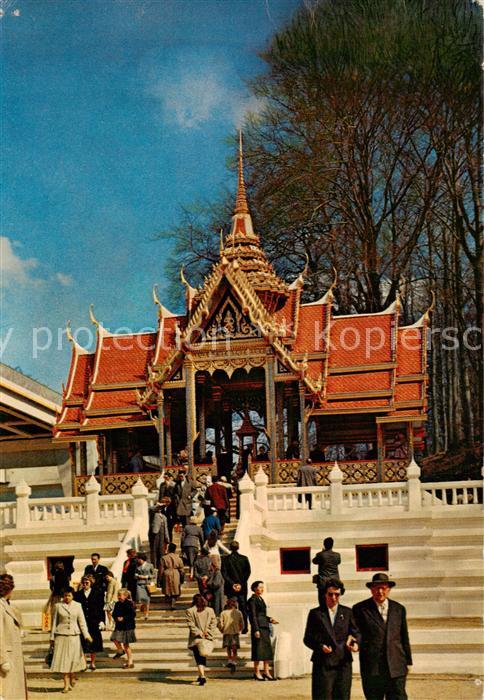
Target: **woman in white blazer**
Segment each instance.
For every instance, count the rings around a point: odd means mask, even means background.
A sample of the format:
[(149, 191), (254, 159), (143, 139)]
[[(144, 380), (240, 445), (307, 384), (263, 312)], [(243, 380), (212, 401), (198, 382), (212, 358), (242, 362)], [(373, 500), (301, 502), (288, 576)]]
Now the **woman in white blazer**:
[(21, 623), (19, 614), (10, 603), (10, 599), (14, 586), (12, 577), (5, 575), (0, 581), (0, 696), (5, 700), (23, 700), (27, 698), (27, 693), (21, 642)]
[(73, 688), (77, 680), (76, 673), (86, 669), (86, 661), (82, 650), (80, 637), (81, 633), (87, 641), (92, 642), (92, 638), (89, 634), (81, 604), (73, 600), (74, 590), (68, 587), (63, 594), (63, 601), (55, 605), (51, 636), (51, 645), (55, 645), (51, 668), (53, 672), (62, 673), (64, 680), (64, 688), (62, 692), (66, 693)]

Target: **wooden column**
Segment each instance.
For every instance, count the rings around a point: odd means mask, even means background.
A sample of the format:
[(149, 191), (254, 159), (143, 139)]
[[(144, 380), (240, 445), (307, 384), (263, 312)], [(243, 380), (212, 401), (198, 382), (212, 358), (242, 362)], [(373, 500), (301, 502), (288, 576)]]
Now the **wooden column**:
[(80, 443), (79, 441), (79, 451), (80, 463), (81, 473), (83, 474), (87, 474), (87, 448), (86, 443), (85, 441), (81, 441)]
[(172, 448), (171, 419), (172, 406), (171, 401), (167, 400), (165, 403), (165, 414), (167, 422), (166, 439), (167, 465), (171, 467), (173, 463)]
[(196, 398), (195, 375), (195, 371), (193, 363), (191, 359), (185, 359), (184, 364), (185, 383), (186, 403), (186, 418), (187, 440), (188, 464), (190, 472), (193, 473), (194, 461), (194, 444), (196, 433)]
[(304, 464), (308, 456), (308, 451), (307, 428), (305, 420), (305, 385), (301, 380), (298, 384), (299, 396), (300, 429), (300, 458)]
[(157, 400), (158, 414), (158, 439), (159, 447), (160, 465), (162, 469), (166, 466), (165, 447), (165, 423), (164, 400), (164, 394), (161, 389), (158, 394)]
[(277, 475), (277, 451), (278, 443), (277, 436), (276, 413), (276, 401), (274, 375), (274, 361), (273, 357), (268, 357), (265, 367), (266, 401), (266, 428), (269, 434), (270, 440), (270, 459), (271, 483), (276, 483)]
[(378, 481), (382, 482), (383, 478), (383, 435), (382, 424), (377, 423), (377, 448), (378, 470)]
[(198, 430), (199, 428), (199, 437), (200, 453), (201, 461), (204, 462), (206, 458), (206, 404), (205, 406), (206, 397), (205, 384), (201, 383), (199, 387), (200, 391), (200, 398), (199, 421)]
[(408, 425), (407, 431), (408, 449), (408, 462), (412, 461), (414, 457), (414, 425), (411, 421)]
[(284, 453), (284, 384), (280, 381), (276, 386), (277, 415), (276, 417), (277, 421), (277, 437), (278, 451), (277, 455), (279, 459), (284, 459), (285, 454)]

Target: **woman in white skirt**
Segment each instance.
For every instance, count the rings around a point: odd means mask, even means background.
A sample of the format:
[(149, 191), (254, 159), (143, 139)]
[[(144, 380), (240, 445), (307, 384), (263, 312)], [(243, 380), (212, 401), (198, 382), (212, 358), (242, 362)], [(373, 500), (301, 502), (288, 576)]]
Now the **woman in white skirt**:
[(82, 634), (85, 640), (92, 642), (81, 605), (73, 600), (74, 590), (68, 587), (63, 594), (63, 601), (55, 605), (51, 636), (51, 644), (54, 648), (51, 672), (63, 673), (64, 687), (62, 692), (66, 693), (73, 688), (77, 680), (76, 673), (86, 669), (86, 663), (81, 644), (80, 635)]

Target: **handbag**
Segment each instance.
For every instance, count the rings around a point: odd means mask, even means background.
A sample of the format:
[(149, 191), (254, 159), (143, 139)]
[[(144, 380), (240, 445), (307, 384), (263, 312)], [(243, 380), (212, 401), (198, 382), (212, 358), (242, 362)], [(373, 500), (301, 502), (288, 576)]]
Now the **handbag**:
[(45, 657), (45, 662), (46, 666), (50, 668), (52, 664), (54, 652), (54, 647), (55, 646), (51, 645)]
[(195, 646), (197, 646), (200, 656), (206, 657), (213, 653), (214, 646), (214, 642), (208, 639), (204, 638), (200, 638), (195, 641)]

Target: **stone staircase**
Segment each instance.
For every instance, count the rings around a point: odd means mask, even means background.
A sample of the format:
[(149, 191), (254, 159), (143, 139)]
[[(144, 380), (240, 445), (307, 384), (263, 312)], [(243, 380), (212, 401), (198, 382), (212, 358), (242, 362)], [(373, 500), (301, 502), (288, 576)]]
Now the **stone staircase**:
[[(187, 650), (188, 631), (185, 619), (185, 611), (191, 604), (192, 597), (198, 590), (196, 583), (186, 580), (181, 595), (176, 604), (176, 610), (170, 610), (159, 592), (152, 596), (149, 618), (146, 622), (138, 613), (136, 630), (137, 642), (133, 646), (133, 657), (135, 665), (134, 669), (122, 669), (123, 658), (115, 660), (111, 658), (115, 652), (114, 644), (109, 641), (110, 632), (103, 632), (104, 652), (96, 656), (96, 672), (85, 671), (90, 675), (113, 677), (149, 678), (155, 676), (172, 680), (194, 678), (197, 674), (192, 653)], [(49, 634), (30, 630), (23, 644), (26, 671), (29, 677), (44, 677), (52, 675), (50, 669), (45, 666), (44, 660), (49, 644)], [(212, 677), (224, 678), (230, 676), (229, 670), (225, 667), (226, 653), (222, 646), (222, 635), (216, 639), (215, 650), (208, 662), (208, 674)], [(240, 662), (236, 674), (237, 678), (249, 677), (252, 673), (252, 665), (250, 659), (250, 639), (248, 635), (242, 635), (239, 653)], [(227, 525), (223, 538), (225, 545), (233, 539), (236, 526), (232, 518), (232, 523)], [(174, 536), (175, 543), (179, 545), (179, 533)]]

